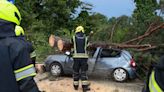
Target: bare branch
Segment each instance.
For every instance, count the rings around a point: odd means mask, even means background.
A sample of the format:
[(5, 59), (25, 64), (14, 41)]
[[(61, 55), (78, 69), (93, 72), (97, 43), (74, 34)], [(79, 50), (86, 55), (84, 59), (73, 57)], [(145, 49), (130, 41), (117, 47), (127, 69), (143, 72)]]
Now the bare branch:
[(163, 23), (158, 26), (152, 29), (145, 34), (138, 37), (125, 42), (122, 43), (124, 44), (129, 44), (133, 42), (144, 38), (150, 35), (154, 32), (159, 30), (160, 29), (164, 28), (164, 23)]
[(110, 38), (110, 42), (114, 41), (113, 40), (113, 37), (114, 31), (117, 25), (120, 23), (121, 19), (120, 17), (113, 26), (111, 31)]

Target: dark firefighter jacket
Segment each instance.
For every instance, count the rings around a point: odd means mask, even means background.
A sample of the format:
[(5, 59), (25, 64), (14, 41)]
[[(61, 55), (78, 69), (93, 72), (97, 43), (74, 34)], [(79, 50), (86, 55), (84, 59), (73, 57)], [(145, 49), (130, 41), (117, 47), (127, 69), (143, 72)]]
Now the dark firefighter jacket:
[(74, 58), (88, 58), (87, 49), (86, 51), (87, 47), (88, 40), (87, 37), (83, 34), (85, 33), (79, 32), (80, 33), (76, 33), (75, 37), (74, 35), (72, 39), (73, 41), (73, 50), (74, 48), (73, 52), (74, 50), (73, 57)]
[(19, 37), (15, 37), (21, 42), (24, 43), (24, 44), (30, 55), (30, 59), (31, 61), (34, 65), (35, 67), (36, 59), (36, 53), (33, 46), (32, 47), (32, 43), (26, 40), (25, 36), (17, 36)]
[(36, 75), (34, 66), (33, 65), (31, 61), (30, 63), (30, 58), (29, 53), (23, 42), (19, 41), (19, 39), (16, 39), (14, 31), (15, 27), (15, 24), (8, 22), (0, 20), (0, 76), (0, 92), (39, 92), (35, 82), (34, 83), (33, 76), (35, 76)]
[(26, 47), (29, 53), (32, 53), (34, 51), (34, 47), (33, 47), (31, 42), (27, 41), (25, 36), (17, 36), (19, 37), (15, 37), (21, 42), (24, 43), (24, 44)]
[(147, 81), (145, 88), (143, 91), (144, 92), (164, 92), (164, 79), (163, 81), (164, 75), (164, 55), (160, 60), (157, 65), (153, 65), (152, 69), (150, 70), (148, 74)]

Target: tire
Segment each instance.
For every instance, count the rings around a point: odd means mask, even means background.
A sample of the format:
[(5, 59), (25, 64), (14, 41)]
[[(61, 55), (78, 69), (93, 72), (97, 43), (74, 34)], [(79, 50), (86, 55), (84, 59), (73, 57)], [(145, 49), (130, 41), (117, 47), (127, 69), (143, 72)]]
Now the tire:
[(126, 70), (122, 68), (116, 68), (113, 72), (112, 76), (115, 81), (119, 82), (123, 82), (127, 80), (128, 78), (128, 74)]
[(60, 63), (55, 63), (57, 62), (53, 63), (52, 63), (49, 68), (50, 68), (50, 71), (51, 75), (57, 77), (62, 75), (63, 71), (62, 67)]

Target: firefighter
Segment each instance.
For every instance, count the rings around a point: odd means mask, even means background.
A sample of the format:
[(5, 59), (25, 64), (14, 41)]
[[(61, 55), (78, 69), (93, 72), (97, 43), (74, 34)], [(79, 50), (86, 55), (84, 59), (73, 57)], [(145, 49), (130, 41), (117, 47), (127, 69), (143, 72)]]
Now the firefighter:
[(149, 71), (148, 74), (145, 86), (144, 87), (142, 92), (164, 92), (164, 79), (163, 81), (164, 73), (164, 55), (157, 64), (151, 66)]
[(73, 68), (73, 85), (75, 90), (78, 90), (79, 84), (79, 80), (81, 79), (83, 91), (86, 92), (86, 91), (90, 90), (89, 85), (90, 83), (88, 82), (88, 78), (86, 73), (88, 69), (88, 63), (87, 65), (88, 55), (86, 50), (87, 48), (87, 38), (85, 34), (84, 29), (82, 26), (78, 26), (75, 31), (75, 35), (73, 37), (73, 47), (74, 51), (73, 56), (74, 61)]
[(30, 60), (30, 56), (28, 51), (23, 42), (18, 39), (17, 38), (15, 32), (14, 33), (15, 27), (16, 25), (20, 25), (21, 20), (21, 16), (16, 6), (9, 2), (5, 0), (1, 0), (0, 3), (0, 60), (0, 76), (0, 92), (39, 92), (38, 88), (33, 78), (33, 76), (35, 76), (36, 75), (34, 66)]

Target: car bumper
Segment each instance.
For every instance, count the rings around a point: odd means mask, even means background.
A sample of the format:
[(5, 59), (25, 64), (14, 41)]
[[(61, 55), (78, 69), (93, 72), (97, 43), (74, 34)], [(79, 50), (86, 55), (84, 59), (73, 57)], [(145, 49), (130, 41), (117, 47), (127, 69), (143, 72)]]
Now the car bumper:
[(131, 79), (135, 79), (136, 77), (136, 69), (134, 68), (126, 68), (127, 71), (129, 75), (130, 80)]

